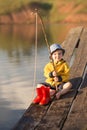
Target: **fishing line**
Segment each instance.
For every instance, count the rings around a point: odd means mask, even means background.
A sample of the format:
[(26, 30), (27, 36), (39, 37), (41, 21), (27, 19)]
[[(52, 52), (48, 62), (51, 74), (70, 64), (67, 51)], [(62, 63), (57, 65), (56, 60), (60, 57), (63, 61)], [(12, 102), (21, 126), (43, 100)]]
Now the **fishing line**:
[[(37, 25), (38, 27), (37, 20), (37, 13), (33, 13), (35, 14), (35, 42), (34, 55), (35, 55), (34, 60), (34, 72), (33, 77), (34, 77), (33, 81), (33, 85), (34, 91), (35, 91), (36, 86), (35, 88), (36, 84), (36, 75), (37, 63)], [(35, 94), (36, 93), (33, 93), (33, 98)]]
[[(49, 53), (51, 56), (50, 46), (48, 42), (47, 37), (45, 30), (45, 28), (42, 18), (37, 9), (35, 9), (35, 14), (34, 12), (35, 16), (35, 26), (36, 24), (35, 33), (35, 53), (34, 66), (34, 74), (33, 87), (35, 92), (35, 90), (36, 86), (35, 88), (36, 82), (36, 69), (37, 67), (36, 68), (37, 64), (37, 34), (38, 28), (37, 30), (38, 22), (38, 17), (39, 17), (42, 29), (45, 40)], [(53, 59), (52, 60), (52, 56), (51, 59), (53, 66), (55, 73), (56, 71)], [(57, 91), (57, 86), (56, 89)]]

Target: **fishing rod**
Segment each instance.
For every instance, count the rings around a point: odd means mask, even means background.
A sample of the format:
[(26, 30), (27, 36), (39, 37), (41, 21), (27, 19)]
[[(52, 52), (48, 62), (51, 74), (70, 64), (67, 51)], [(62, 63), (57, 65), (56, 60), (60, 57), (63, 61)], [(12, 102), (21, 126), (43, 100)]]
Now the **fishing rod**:
[[(46, 33), (45, 28), (42, 17), (41, 16), (38, 10), (36, 8), (35, 10), (36, 16), (38, 16), (40, 20), (43, 33), (44, 34), (44, 38), (46, 42), (47, 47), (50, 55), (50, 60), (51, 58), (52, 64), (55, 72), (56, 74), (55, 64), (54, 66), (54, 61), (51, 55), (50, 45), (48, 41)], [(56, 85), (56, 89), (57, 91), (57, 87)]]
[[(49, 54), (50, 54), (50, 58), (52, 61), (52, 62), (54, 69), (55, 70), (55, 67), (54, 62), (51, 56), (50, 44), (49, 44), (46, 33), (45, 28), (42, 17), (41, 16), (38, 10), (36, 8), (35, 11), (37, 14), (40, 20), (42, 29), (44, 35), (44, 39), (45, 39), (48, 50)], [(55, 72), (56, 72), (57, 71), (55, 71)]]
[(47, 46), (49, 53), (50, 54), (51, 54), (50, 47), (47, 37), (44, 24), (41, 16), (38, 10), (37, 9), (37, 14), (39, 17), (41, 24), (42, 29), (44, 36)]

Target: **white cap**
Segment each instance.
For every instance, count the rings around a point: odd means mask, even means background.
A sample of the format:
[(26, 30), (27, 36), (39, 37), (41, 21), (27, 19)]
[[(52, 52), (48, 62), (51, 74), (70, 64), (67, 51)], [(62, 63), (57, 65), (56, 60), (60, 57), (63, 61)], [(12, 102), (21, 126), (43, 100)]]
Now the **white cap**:
[(51, 53), (55, 52), (57, 50), (62, 50), (64, 55), (65, 51), (59, 44), (55, 43), (51, 45), (50, 48)]

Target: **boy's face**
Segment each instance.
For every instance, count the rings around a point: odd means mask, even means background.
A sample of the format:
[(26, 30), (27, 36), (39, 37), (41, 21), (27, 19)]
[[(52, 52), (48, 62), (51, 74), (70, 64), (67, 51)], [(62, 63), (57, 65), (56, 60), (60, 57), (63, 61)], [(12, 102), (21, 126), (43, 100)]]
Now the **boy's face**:
[(52, 55), (53, 60), (56, 62), (60, 61), (62, 59), (63, 55), (63, 54), (62, 50), (56, 50)]

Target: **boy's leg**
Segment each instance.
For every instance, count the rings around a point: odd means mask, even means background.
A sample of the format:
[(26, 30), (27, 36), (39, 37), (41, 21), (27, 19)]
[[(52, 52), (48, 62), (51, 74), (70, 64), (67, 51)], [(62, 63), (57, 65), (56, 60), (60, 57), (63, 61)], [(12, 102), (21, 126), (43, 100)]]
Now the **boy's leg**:
[(69, 82), (68, 82), (63, 85), (63, 89), (60, 90), (62, 91), (60, 91), (56, 94), (56, 98), (59, 99), (61, 95), (63, 95), (67, 93), (72, 87), (72, 84)]
[(52, 89), (50, 89), (50, 96), (53, 96), (55, 94), (56, 90)]

